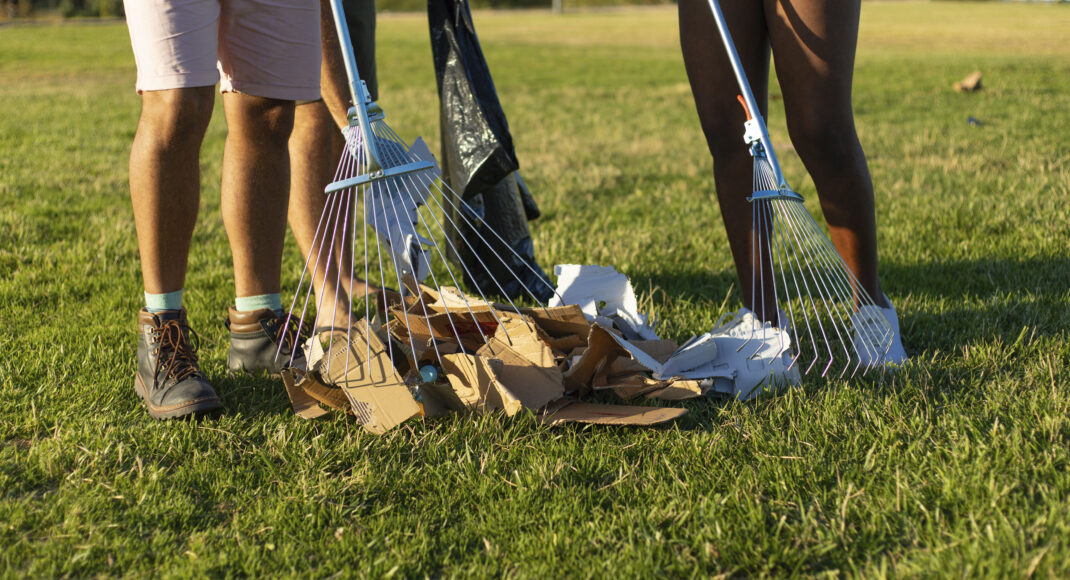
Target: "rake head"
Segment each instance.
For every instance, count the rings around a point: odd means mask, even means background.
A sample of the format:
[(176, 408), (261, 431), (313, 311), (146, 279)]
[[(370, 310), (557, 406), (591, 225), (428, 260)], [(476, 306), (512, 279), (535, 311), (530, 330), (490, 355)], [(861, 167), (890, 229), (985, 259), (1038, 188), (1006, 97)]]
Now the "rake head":
[[(795, 349), (793, 362), (804, 374), (814, 371), (825, 377), (839, 364), (839, 377), (868, 371), (881, 365), (893, 343), (894, 333), (874, 299), (867, 293), (836, 250), (832, 242), (803, 204), (803, 198), (785, 185), (783, 179), (778, 179), (759, 142), (750, 148), (754, 159), (754, 193), (749, 199), (752, 205), (752, 302), (761, 318), (772, 321), (791, 336)], [(776, 304), (777, 313), (765, 312), (768, 304)]]
[[(502, 264), (515, 263), (516, 253), (483, 220), (481, 216), (440, 180), (440, 170), (426, 145), (419, 138), (411, 147), (384, 122), (382, 110), (371, 104), (366, 132), (353, 122), (346, 134), (346, 145), (333, 182), (324, 190), (328, 198), (290, 310), (290, 319), (302, 329), (315, 320), (305, 351), (311, 367), (317, 360), (326, 374), (339, 345), (362, 345), (366, 353), (345, 354), (345, 362), (383, 360), (382, 368), (397, 369), (405, 383), (420, 384), (443, 368), (443, 355), (459, 352), (473, 352), (497, 339), (509, 343), (509, 326), (527, 320), (523, 313), (544, 305), (539, 296), (555, 293), (552, 284), (536, 269), (531, 272), (544, 287), (533, 293), (512, 269)], [(465, 279), (492, 280), (501, 296), (508, 296), (501, 286), (518, 282), (528, 292), (518, 303), (505, 297), (507, 304), (492, 304), (482, 288), (469, 288), (471, 295), (458, 290)], [(447, 257), (465, 251), (473, 254), (475, 243), (515, 253), (453, 266)], [(446, 233), (463, 228), (476, 238), (451, 239)], [(392, 372), (379, 372), (379, 382), (395, 380)], [(502, 271), (516, 279), (501, 280)], [(386, 352), (372, 352), (378, 344)], [(505, 321), (502, 312), (511, 313)]]

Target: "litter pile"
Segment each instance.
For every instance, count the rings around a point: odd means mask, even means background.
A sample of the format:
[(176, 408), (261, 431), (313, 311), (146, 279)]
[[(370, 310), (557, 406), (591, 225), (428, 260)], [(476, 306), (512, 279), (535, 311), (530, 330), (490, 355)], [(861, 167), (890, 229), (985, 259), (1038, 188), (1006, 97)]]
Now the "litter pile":
[(566, 265), (555, 268), (558, 279), (557, 294), (547, 307), (519, 308), (477, 300), (450, 286), (437, 290), (420, 284), (420, 291), (345, 330), (313, 337), (306, 343), (308, 370), (289, 369), (282, 374), (296, 414), (308, 420), (322, 416), (331, 408), (354, 414), (367, 431), (382, 434), (413, 416), (435, 417), (454, 412), (502, 412), (510, 417), (525, 408), (537, 413), (541, 423), (553, 425), (569, 422), (654, 426), (685, 415), (687, 409), (590, 403), (583, 400), (595, 391), (610, 390), (627, 402), (638, 398), (680, 400), (715, 394), (745, 398), (801, 380), (793, 362), (789, 333), (763, 324), (747, 311), (740, 311), (731, 322), (678, 346), (674, 341), (659, 339), (643, 314), (638, 313), (634, 293), (627, 278), (610, 267)]

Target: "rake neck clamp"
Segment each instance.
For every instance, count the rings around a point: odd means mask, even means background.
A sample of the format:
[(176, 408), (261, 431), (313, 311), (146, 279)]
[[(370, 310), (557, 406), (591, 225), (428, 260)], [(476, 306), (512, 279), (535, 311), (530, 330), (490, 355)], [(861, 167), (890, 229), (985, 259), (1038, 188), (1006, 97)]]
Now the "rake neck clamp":
[(744, 140), (751, 146), (751, 155), (756, 157), (755, 146), (760, 144), (765, 158), (772, 170), (779, 189), (790, 191), (775, 155), (767, 129), (758, 107), (719, 4), (718, 0), (708, 0), (713, 15), (741, 92), (740, 97), (748, 118), (745, 124)]
[(365, 83), (361, 80), (357, 66), (353, 47), (341, 2), (341, 0), (332, 0), (331, 7), (346, 69), (353, 106), (350, 110), (348, 117), (350, 130), (359, 125), (363, 141), (363, 147), (367, 157), (366, 161), (369, 169), (376, 170), (381, 168), (380, 158), (375, 144), (374, 137), (370, 124), (369, 112), (373, 107), (381, 116), (382, 110), (371, 99)]

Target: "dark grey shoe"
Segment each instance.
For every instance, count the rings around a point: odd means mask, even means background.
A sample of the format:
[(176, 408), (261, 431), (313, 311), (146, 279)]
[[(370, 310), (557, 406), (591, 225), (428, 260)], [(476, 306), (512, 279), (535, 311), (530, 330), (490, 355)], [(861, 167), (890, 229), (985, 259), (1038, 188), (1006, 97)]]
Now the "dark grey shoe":
[(195, 340), (197, 335), (189, 327), (184, 309), (151, 313), (142, 308), (138, 317), (138, 366), (134, 389), (145, 402), (150, 416), (160, 419), (174, 418), (203, 413), (221, 408), (221, 403), (212, 386), (198, 368), (197, 347), (191, 340), (191, 335)]
[(299, 332), (296, 319), (288, 324), (289, 317), (280, 317), (271, 309), (242, 312), (230, 307), (226, 324), (230, 332), (230, 348), (228, 354), (228, 368), (233, 372), (244, 372), (253, 373), (265, 371), (274, 376), (286, 368), (306, 369), (305, 357), (299, 346)]

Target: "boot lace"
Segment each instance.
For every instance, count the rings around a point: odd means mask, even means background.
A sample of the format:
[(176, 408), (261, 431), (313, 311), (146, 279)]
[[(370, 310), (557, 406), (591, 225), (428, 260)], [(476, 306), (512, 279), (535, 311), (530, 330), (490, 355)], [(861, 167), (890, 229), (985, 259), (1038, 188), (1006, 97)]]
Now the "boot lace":
[[(301, 339), (309, 334), (303, 324), (289, 315), (275, 319), (273, 323), (265, 324), (265, 329), (269, 334), (274, 336), (273, 339), (276, 345), (281, 345), (278, 355), (289, 355), (297, 349)], [(275, 328), (269, 328), (272, 324)]]
[(178, 320), (168, 320), (158, 328), (157, 334), (160, 345), (154, 373), (158, 377), (161, 367), (165, 372), (167, 378), (177, 382), (192, 376), (201, 376), (198, 366), (198, 357), (196, 353), (199, 348), (199, 336), (190, 327), (183, 327)]

